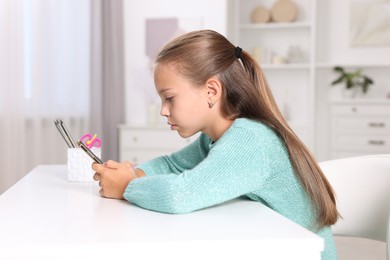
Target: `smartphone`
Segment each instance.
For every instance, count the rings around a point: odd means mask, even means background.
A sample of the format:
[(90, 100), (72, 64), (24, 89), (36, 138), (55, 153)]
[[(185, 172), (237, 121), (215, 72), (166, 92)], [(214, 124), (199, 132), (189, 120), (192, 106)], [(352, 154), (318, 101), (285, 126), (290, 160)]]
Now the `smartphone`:
[(91, 157), (95, 162), (99, 164), (103, 164), (102, 160), (93, 153), (84, 143), (79, 140), (78, 142), (77, 140), (77, 145)]

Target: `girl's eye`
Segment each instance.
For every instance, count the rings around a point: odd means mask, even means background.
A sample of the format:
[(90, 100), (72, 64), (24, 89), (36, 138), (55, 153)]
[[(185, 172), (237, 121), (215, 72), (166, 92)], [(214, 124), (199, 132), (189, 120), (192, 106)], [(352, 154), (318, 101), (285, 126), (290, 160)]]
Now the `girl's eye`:
[(165, 99), (167, 102), (171, 102), (173, 99), (173, 97), (168, 97)]

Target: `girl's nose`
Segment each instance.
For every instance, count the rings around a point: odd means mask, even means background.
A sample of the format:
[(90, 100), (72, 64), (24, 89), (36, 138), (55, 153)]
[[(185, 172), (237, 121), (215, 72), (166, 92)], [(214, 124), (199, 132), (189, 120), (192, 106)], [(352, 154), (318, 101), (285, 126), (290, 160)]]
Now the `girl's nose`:
[(168, 117), (169, 115), (169, 108), (168, 110), (167, 106), (163, 105), (161, 106), (160, 115), (163, 116)]

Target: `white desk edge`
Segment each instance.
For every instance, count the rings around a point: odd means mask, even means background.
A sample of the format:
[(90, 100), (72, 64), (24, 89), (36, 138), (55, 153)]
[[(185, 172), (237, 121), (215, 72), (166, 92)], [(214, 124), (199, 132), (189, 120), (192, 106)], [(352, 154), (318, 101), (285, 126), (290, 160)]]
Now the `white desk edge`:
[(37, 167), (11, 188), (0, 196), (0, 259), (107, 259), (127, 259), (131, 258), (144, 259), (184, 259), (301, 259), (321, 259), (320, 254), (324, 247), (323, 239), (287, 219), (260, 203), (247, 200), (234, 200), (221, 205), (187, 214), (171, 215), (145, 210), (124, 201), (99, 198), (97, 182), (83, 183), (68, 182), (66, 178), (66, 165), (42, 165)]

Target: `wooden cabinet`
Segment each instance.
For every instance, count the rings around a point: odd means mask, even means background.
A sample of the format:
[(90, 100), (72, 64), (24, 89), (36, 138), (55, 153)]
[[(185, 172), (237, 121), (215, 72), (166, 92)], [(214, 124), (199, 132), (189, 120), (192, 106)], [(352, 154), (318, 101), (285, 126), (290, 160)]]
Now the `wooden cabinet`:
[(119, 155), (120, 161), (129, 161), (135, 165), (162, 155), (166, 155), (178, 150), (187, 145), (197, 138), (198, 135), (188, 138), (182, 138), (176, 131), (172, 131), (166, 126), (146, 127), (137, 127), (126, 125), (119, 125)]
[(338, 158), (351, 156), (362, 155), (386, 153), (390, 153), (390, 101), (357, 101), (333, 102), (331, 105), (331, 158)]

